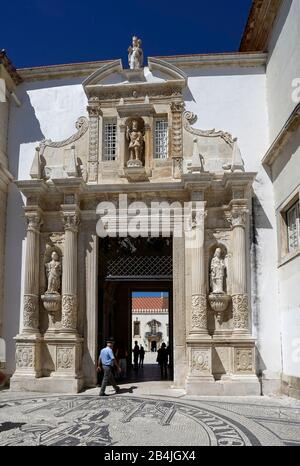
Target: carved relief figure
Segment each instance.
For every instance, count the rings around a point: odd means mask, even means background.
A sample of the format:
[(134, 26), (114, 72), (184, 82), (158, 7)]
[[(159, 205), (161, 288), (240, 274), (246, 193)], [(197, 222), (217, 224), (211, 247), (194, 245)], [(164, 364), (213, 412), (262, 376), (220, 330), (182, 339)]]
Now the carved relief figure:
[(61, 262), (59, 261), (59, 257), (57, 253), (58, 252), (53, 251), (51, 255), (51, 261), (45, 264), (48, 283), (48, 287), (46, 293), (53, 293), (58, 294), (60, 289), (61, 281)]
[(213, 294), (214, 293), (224, 293), (224, 283), (225, 269), (226, 267), (225, 262), (222, 258), (222, 253), (221, 248), (217, 248), (215, 251), (214, 256), (211, 261), (210, 272), (210, 280)]
[(143, 67), (143, 51), (141, 47), (141, 45), (142, 41), (135, 36), (133, 36), (132, 40), (132, 44), (133, 45), (128, 48), (128, 60), (130, 69), (139, 69)]
[(142, 131), (139, 130), (139, 124), (137, 120), (132, 120), (131, 126), (130, 124), (129, 124), (126, 129), (126, 137), (129, 142), (129, 161), (139, 161), (141, 166), (141, 160), (143, 151), (144, 139)]

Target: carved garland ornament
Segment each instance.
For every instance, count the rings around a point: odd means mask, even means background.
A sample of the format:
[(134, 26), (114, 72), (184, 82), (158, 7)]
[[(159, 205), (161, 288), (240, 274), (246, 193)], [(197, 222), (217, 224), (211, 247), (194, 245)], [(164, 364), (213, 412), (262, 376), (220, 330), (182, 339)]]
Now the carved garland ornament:
[(192, 350), (191, 367), (192, 376), (193, 375), (197, 375), (203, 373), (209, 373), (210, 371), (209, 356), (209, 352), (206, 350)]
[(183, 157), (182, 142), (182, 113), (184, 109), (184, 102), (171, 102), (172, 122), (172, 157)]
[(206, 297), (203, 293), (198, 295), (193, 295), (192, 298), (192, 330), (196, 330), (207, 329), (207, 304)]
[(24, 294), (24, 299), (23, 320), (23, 328), (37, 329), (38, 325), (38, 296), (29, 294), (25, 295)]
[(253, 372), (253, 359), (252, 350), (250, 349), (236, 349), (236, 371), (239, 372)]
[(247, 294), (237, 294), (232, 296), (233, 310), (233, 319), (234, 329), (243, 330), (248, 330), (248, 298)]
[(197, 120), (197, 117), (193, 112), (187, 111), (183, 113), (183, 118), (184, 126), (185, 130), (190, 133), (201, 137), (221, 137), (225, 142), (231, 146), (233, 146), (234, 142), (234, 140), (231, 134), (227, 132), (221, 131), (216, 131), (215, 129), (209, 130), (204, 130), (192, 128), (191, 125), (195, 124)]
[(31, 368), (33, 367), (34, 357), (34, 351), (32, 347), (30, 346), (18, 346), (16, 350), (16, 366), (19, 368)]
[(76, 329), (77, 319), (77, 299), (76, 295), (63, 295), (62, 300), (62, 327), (65, 329), (72, 329), (72, 330)]
[(73, 361), (73, 355), (72, 348), (58, 348), (57, 359), (57, 367), (61, 369), (68, 369), (72, 367)]

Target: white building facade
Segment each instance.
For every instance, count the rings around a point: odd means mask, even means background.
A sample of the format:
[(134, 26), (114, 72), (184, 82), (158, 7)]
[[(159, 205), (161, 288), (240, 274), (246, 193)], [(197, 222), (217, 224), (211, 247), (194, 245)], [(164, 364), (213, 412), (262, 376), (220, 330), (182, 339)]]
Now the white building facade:
[[(161, 275), (149, 266), (145, 276), (172, 283), (172, 346), (174, 366), (174, 385), (195, 394), (265, 394), (282, 392), (300, 398), (300, 296), (297, 285), (300, 277), (299, 200), (300, 185), (299, 156), (300, 7), (298, 0), (275, 1), (266, 13), (266, 2), (254, 1), (239, 53), (147, 58), (145, 65), (129, 71), (119, 60), (15, 70), (1, 57), (1, 79), (14, 92), (1, 114), (0, 192), (7, 225), (0, 226), (0, 287), (5, 291), (1, 302), (0, 331), (6, 347), (3, 363), (14, 390), (75, 391), (96, 384), (95, 364), (98, 350), (97, 327), (107, 338), (110, 321), (117, 325), (113, 307), (118, 295), (110, 294), (111, 308), (103, 312), (102, 297), (98, 293), (99, 242), (96, 231), (98, 204), (103, 201), (114, 203), (118, 215), (123, 212), (118, 203), (120, 194), (128, 196), (128, 202), (138, 201), (150, 206), (152, 201), (190, 203), (191, 224), (185, 226), (183, 235), (177, 237), (174, 230), (176, 211), (171, 220), (172, 254), (172, 273), (162, 251), (159, 256), (166, 273)], [(133, 273), (124, 272), (122, 279), (132, 282), (138, 278)], [(131, 151), (133, 141), (138, 152)], [(109, 272), (104, 280), (112, 279)], [(136, 135), (133, 121), (137, 121)]]

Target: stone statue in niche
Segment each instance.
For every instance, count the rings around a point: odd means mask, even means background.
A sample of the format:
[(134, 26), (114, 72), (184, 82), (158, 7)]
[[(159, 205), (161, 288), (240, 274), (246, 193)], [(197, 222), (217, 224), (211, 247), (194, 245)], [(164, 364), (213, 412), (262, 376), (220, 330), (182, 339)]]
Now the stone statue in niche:
[(224, 293), (224, 285), (225, 269), (226, 267), (224, 259), (222, 257), (222, 252), (221, 248), (216, 248), (214, 255), (214, 256), (211, 261), (210, 272), (210, 279), (212, 291), (212, 293)]
[(142, 159), (144, 144), (144, 137), (143, 133), (139, 128), (139, 120), (132, 120), (131, 124), (128, 124), (126, 130), (126, 137), (129, 142), (128, 148), (129, 152), (129, 159), (127, 163), (127, 167), (142, 167)]
[(61, 262), (59, 261), (59, 257), (56, 251), (54, 251), (51, 255), (51, 261), (45, 264), (48, 283), (48, 287), (46, 293), (47, 294), (59, 294), (59, 292), (61, 285), (61, 272), (62, 274), (61, 266)]
[(143, 51), (141, 47), (141, 45), (142, 41), (135, 36), (133, 36), (132, 40), (132, 44), (133, 45), (128, 48), (128, 60), (130, 69), (141, 69), (143, 66)]

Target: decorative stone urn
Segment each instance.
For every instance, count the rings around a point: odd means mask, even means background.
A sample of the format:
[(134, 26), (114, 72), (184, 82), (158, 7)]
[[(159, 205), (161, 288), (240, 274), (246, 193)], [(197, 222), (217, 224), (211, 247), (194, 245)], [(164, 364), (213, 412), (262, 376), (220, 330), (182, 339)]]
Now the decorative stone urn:
[(48, 293), (46, 292), (45, 294), (41, 296), (41, 298), (43, 302), (44, 307), (49, 314), (54, 314), (59, 311), (60, 311), (61, 307), (61, 301), (62, 299), (60, 294), (56, 293)]
[(229, 296), (224, 293), (211, 293), (208, 298), (211, 307), (216, 314), (217, 320), (220, 324), (223, 322), (224, 313), (226, 310), (228, 306), (230, 300), (230, 296)]

